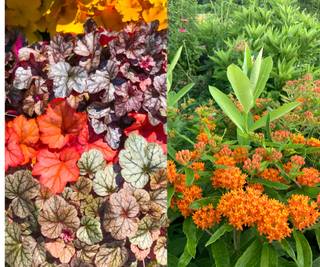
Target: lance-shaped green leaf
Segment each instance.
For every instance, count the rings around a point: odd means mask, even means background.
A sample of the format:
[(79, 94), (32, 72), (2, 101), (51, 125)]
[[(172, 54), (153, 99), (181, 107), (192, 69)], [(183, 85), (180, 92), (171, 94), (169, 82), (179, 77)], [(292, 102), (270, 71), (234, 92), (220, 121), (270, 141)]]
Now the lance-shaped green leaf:
[(81, 220), (81, 224), (84, 225), (78, 229), (77, 233), (77, 237), (78, 237), (80, 241), (87, 243), (88, 245), (92, 245), (99, 242), (103, 239), (100, 222), (92, 217), (87, 216), (83, 216)]
[(157, 219), (146, 216), (139, 222), (139, 224), (138, 229), (136, 234), (134, 237), (130, 238), (130, 242), (135, 245), (137, 245), (140, 249), (144, 250), (151, 247), (153, 242), (153, 238), (152, 235), (150, 231), (156, 231), (160, 229), (160, 223)]
[(136, 217), (139, 212), (139, 205), (135, 198), (132, 196), (121, 193), (115, 193), (110, 196), (110, 200), (106, 204), (103, 226), (107, 232), (111, 232), (111, 234), (114, 238), (119, 240), (123, 239), (127, 237), (131, 238), (135, 235), (138, 228), (138, 221), (140, 221)]
[(97, 171), (101, 170), (106, 165), (106, 161), (104, 158), (102, 153), (97, 149), (92, 149), (87, 152), (85, 152), (80, 156), (82, 157), (78, 160), (77, 164), (80, 170), (80, 175), (85, 175), (88, 173), (90, 178), (94, 177)]
[(157, 242), (154, 248), (154, 252), (156, 255), (157, 262), (162, 265), (167, 265), (167, 250), (166, 237), (162, 236), (157, 240)]
[(41, 226), (41, 233), (45, 236), (52, 238), (58, 238), (64, 228), (69, 228), (75, 231), (79, 228), (80, 224), (80, 220), (77, 216), (77, 211), (75, 207), (69, 204), (61, 197), (57, 195), (53, 195), (43, 206), (43, 210), (39, 213), (38, 217), (38, 221)]
[(166, 157), (161, 146), (155, 143), (149, 143), (142, 137), (134, 133), (129, 135), (129, 137), (125, 143), (125, 149), (119, 152), (119, 162), (122, 169), (121, 173), (124, 179), (129, 182), (134, 186), (138, 188), (142, 188), (148, 183), (150, 174), (155, 172), (159, 169), (166, 168)]
[(161, 188), (166, 188), (167, 186), (167, 170), (165, 169), (160, 169), (156, 171), (157, 172), (151, 174), (150, 180), (150, 186), (152, 190), (155, 190)]
[(117, 191), (119, 183), (120, 183), (120, 166), (111, 164), (107, 166), (102, 170), (100, 170), (96, 173), (95, 178), (93, 181), (93, 189), (96, 194), (103, 197), (113, 193)]
[(35, 179), (26, 171), (18, 171), (11, 175), (7, 175), (5, 179), (5, 196), (9, 199), (13, 199), (11, 203), (13, 211), (18, 217), (22, 218), (26, 218), (30, 214), (33, 209), (34, 211), (34, 205), (31, 199), (37, 196), (39, 192), (40, 186), (39, 182)]
[(278, 267), (278, 256), (277, 252), (275, 248), (272, 244), (268, 243), (264, 243), (263, 246), (261, 256), (261, 263), (260, 267)]
[(129, 183), (124, 182), (123, 187), (119, 192), (124, 194), (134, 196), (136, 199), (139, 205), (140, 211), (144, 213), (148, 212), (151, 206), (150, 197), (149, 192), (143, 189), (138, 189), (134, 187)]
[(305, 237), (300, 231), (295, 231), (294, 229), (293, 234), (294, 238), (296, 242), (297, 256), (297, 262), (299, 265), (300, 266), (307, 267), (311, 267), (312, 265), (312, 251), (310, 245), (308, 241)]
[(226, 95), (216, 88), (214, 87), (209, 86), (209, 90), (214, 99), (220, 107), (227, 115), (236, 126), (243, 132), (245, 132), (244, 122), (243, 117), (239, 111), (236, 107)]
[(79, 241), (78, 239), (74, 241), (74, 244), (77, 249), (77, 257), (88, 263), (93, 263), (93, 259), (95, 255), (96, 255), (98, 251), (100, 246), (98, 244), (92, 245), (88, 245), (84, 242)]
[(247, 114), (252, 107), (253, 105), (253, 93), (250, 80), (249, 79), (247, 75), (237, 66), (233, 64), (228, 67), (227, 72), (227, 76), (240, 103)]
[(229, 232), (233, 230), (233, 225), (228, 225), (230, 224), (226, 223), (222, 225), (211, 237), (206, 244), (206, 246), (207, 246), (215, 242), (219, 237), (223, 235), (226, 231)]
[(21, 231), (19, 227), (16, 223), (8, 223), (10, 224), (6, 227), (5, 234), (5, 260), (10, 266), (19, 267), (27, 267), (31, 266), (32, 262), (32, 250), (31, 252), (29, 245), (28, 247), (28, 242), (22, 240)]
[(74, 191), (71, 195), (71, 199), (74, 200), (81, 200), (87, 197), (90, 192), (92, 188), (92, 181), (89, 179), (84, 177), (80, 177), (77, 181), (70, 186)]
[[(288, 112), (293, 109), (297, 106), (301, 104), (300, 102), (295, 102), (287, 104), (286, 104), (276, 109), (269, 113), (270, 115), (270, 122), (282, 116)], [(258, 120), (250, 127), (249, 132), (252, 132), (266, 125), (267, 117), (268, 116), (264, 116)]]
[(129, 252), (125, 247), (121, 246), (122, 247), (106, 248), (100, 248), (100, 250), (97, 254), (95, 259), (95, 263), (97, 267), (119, 267), (123, 266), (128, 259), (129, 257)]

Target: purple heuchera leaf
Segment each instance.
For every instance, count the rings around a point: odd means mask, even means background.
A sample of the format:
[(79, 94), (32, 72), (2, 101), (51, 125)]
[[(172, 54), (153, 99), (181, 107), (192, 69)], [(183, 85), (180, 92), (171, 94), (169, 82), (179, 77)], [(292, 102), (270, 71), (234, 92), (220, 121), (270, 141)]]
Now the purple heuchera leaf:
[(141, 106), (141, 102), (143, 99), (143, 93), (134, 86), (129, 82), (127, 82), (116, 88), (115, 94), (116, 94), (115, 110), (115, 114), (119, 117), (120, 117), (134, 110), (134, 111), (138, 112), (140, 110)]

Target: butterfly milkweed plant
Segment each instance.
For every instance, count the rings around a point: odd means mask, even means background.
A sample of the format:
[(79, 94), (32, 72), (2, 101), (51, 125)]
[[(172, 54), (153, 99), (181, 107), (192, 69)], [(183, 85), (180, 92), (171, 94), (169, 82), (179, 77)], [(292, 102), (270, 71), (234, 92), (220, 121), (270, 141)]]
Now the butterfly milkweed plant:
[(290, 266), (308, 267), (320, 266), (319, 248), (320, 244), (320, 170), (320, 81), (307, 74), (298, 80), (288, 81), (283, 90), (281, 103), (268, 98), (264, 91), (273, 63), (270, 57), (262, 59), (262, 49), (253, 63), (250, 52), (247, 46), (242, 68), (235, 65), (228, 66), (227, 75), (234, 93), (226, 95), (216, 88), (210, 87), (210, 92), (213, 98), (199, 107), (194, 99), (186, 99), (178, 106), (177, 102), (168, 107), (169, 129), (168, 158), (168, 216), (169, 220), (168, 265), (173, 266), (261, 267)]
[[(129, 24), (119, 31), (107, 30), (90, 18), (82, 24), (83, 34), (56, 33), (49, 42), (28, 43), (28, 38), (16, 28), (5, 33), (5, 91), (6, 95), (5, 146), (5, 266), (18, 267), (76, 267), (167, 266), (166, 235), (167, 217), (166, 122), (167, 112), (166, 99), (167, 89), (166, 64), (167, 42), (166, 31), (159, 20)], [(19, 1), (7, 1), (12, 7), (7, 16), (9, 20), (19, 16), (15, 22), (23, 26), (27, 23), (36, 23), (38, 6), (37, 1), (23, 5), (23, 15), (17, 13)], [(135, 9), (135, 1), (131, 1), (133, 12), (125, 11), (130, 1), (100, 1), (104, 5), (115, 5), (115, 10), (124, 16), (144, 16), (145, 12), (158, 12)], [(61, 7), (65, 1), (41, 1), (48, 6), (52, 2), (49, 14), (54, 24), (71, 15)], [(92, 1), (66, 1), (83, 3), (78, 10), (90, 12)], [(149, 1), (153, 5), (160, 5), (163, 1)], [(125, 21), (137, 18), (129, 17)]]

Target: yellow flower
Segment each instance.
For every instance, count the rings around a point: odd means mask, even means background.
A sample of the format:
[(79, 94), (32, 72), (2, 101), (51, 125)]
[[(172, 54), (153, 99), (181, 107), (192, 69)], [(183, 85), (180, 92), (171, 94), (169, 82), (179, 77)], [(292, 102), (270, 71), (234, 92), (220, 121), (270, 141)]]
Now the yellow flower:
[(122, 15), (123, 15), (123, 21), (132, 21), (130, 20), (138, 21), (140, 17), (140, 13), (142, 10), (141, 4), (140, 4), (138, 0), (119, 0), (117, 4), (115, 6), (116, 10)]

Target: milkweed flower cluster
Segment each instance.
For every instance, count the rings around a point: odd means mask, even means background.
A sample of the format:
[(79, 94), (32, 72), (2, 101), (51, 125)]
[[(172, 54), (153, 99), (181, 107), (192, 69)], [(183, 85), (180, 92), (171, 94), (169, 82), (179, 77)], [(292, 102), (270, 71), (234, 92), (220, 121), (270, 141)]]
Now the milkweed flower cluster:
[(232, 168), (220, 169), (214, 171), (214, 176), (212, 177), (211, 178), (213, 186), (217, 189), (219, 187), (225, 188), (228, 189), (237, 189), (242, 188), (245, 183), (246, 183), (246, 179), (247, 175), (246, 174), (242, 174), (241, 170), (237, 167), (230, 167)]
[(214, 209), (212, 204), (210, 204), (208, 205), (196, 210), (193, 215), (192, 217), (194, 222), (197, 226), (197, 228), (201, 227), (203, 231), (206, 228), (211, 228), (215, 223), (219, 223), (219, 222), (221, 219), (221, 214), (217, 211)]
[(298, 175), (297, 178), (297, 182), (302, 185), (310, 187), (316, 186), (316, 184), (320, 182), (320, 172), (317, 170), (311, 167), (309, 168), (303, 168), (302, 171), (305, 174), (301, 175)]

